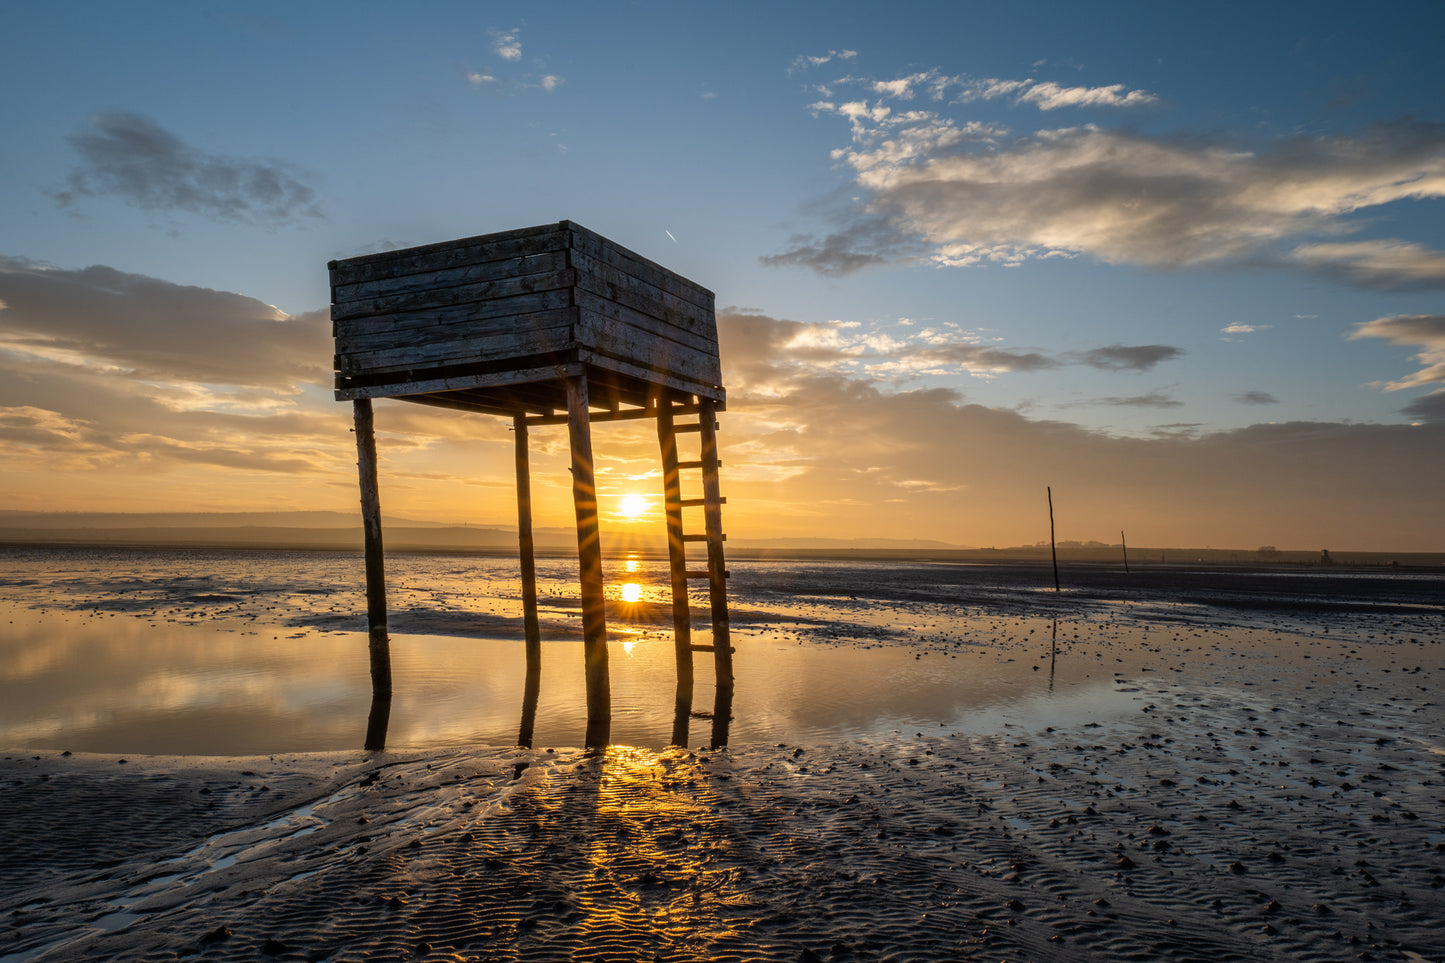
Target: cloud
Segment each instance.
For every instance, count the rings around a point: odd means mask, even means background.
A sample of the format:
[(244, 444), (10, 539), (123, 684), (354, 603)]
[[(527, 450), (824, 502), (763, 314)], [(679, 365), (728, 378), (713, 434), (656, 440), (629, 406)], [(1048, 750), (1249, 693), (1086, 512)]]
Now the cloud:
[(1400, 410), (1401, 413), (1421, 422), (1445, 424), (1445, 389), (1441, 389), (1421, 397), (1410, 403)]
[(508, 31), (491, 31), (492, 37), (492, 49), (497, 56), (506, 61), (512, 62), (519, 61), (522, 57), (522, 49), (519, 37), (519, 30)]
[(205, 466), (273, 475), (345, 471), (345, 417), (341, 410), (308, 411), (301, 402), (308, 388), (329, 383), (331, 348), (326, 310), (291, 316), (259, 300), (234, 293), (179, 285), (102, 266), (65, 270), (10, 257), (0, 260), (0, 455), (18, 479), (23, 473), (59, 473), (122, 469), (126, 476)]
[(529, 90), (541, 90), (551, 94), (566, 82), (559, 74), (539, 72), (544, 69), (542, 58), (532, 57), (530, 62), (538, 71), (517, 74), (512, 66), (520, 63), (524, 58), (519, 28), (505, 31), (490, 30), (492, 53), (503, 62), (499, 71), (489, 67), (469, 68), (462, 71), (462, 75), (471, 88), (498, 94), (513, 95)]
[[(980, 378), (1048, 370), (1071, 364), (1121, 371), (1144, 371), (1183, 352), (1179, 349), (1163, 345), (1126, 346), (1118, 344), (1057, 358), (1035, 349), (1008, 347), (985, 342), (981, 336), (952, 325), (921, 327), (911, 323), (884, 327), (837, 321), (812, 323), (778, 320), (757, 313), (757, 324), (750, 322), (755, 314), (733, 308), (725, 309), (733, 329), (749, 331), (747, 348), (741, 349), (742, 357), (755, 359), (771, 377), (781, 370), (831, 371), (899, 384), (919, 379), (965, 375)], [(749, 384), (752, 367), (746, 362), (737, 366)]]
[(1395, 391), (1438, 383), (1445, 383), (1445, 315), (1398, 315), (1381, 318), (1358, 324), (1349, 336), (1352, 340), (1370, 337), (1382, 338), (1396, 345), (1423, 348), (1413, 358), (1425, 366), (1421, 370), (1402, 380), (1388, 383), (1382, 386), (1386, 391)]
[(1006, 99), (1017, 105), (1030, 105), (1044, 111), (1072, 108), (1133, 108), (1156, 105), (1160, 102), (1158, 97), (1146, 91), (1127, 88), (1122, 84), (1094, 87), (1061, 85), (1053, 81), (1016, 80), (947, 75), (936, 69), (906, 75), (890, 80), (865, 82), (866, 89), (881, 97), (908, 101), (923, 92), (933, 101), (951, 100), (954, 104)]
[(1099, 399), (1094, 403), (1119, 407), (1166, 408), (1183, 407), (1183, 403), (1159, 391), (1155, 391), (1142, 395), (1123, 397), (1112, 396)]
[(1291, 254), (1294, 260), (1315, 271), (1341, 276), (1363, 286), (1388, 290), (1441, 286), (1445, 281), (1445, 252), (1435, 251), (1413, 243), (1394, 240), (1363, 240), (1352, 242), (1317, 243), (1297, 246)]
[(1087, 351), (1079, 355), (1081, 363), (1103, 370), (1130, 371), (1142, 372), (1151, 369), (1161, 362), (1183, 356), (1183, 349), (1166, 345), (1145, 345), (1131, 346), (1115, 344)]
[[(926, 72), (872, 84), (861, 99), (833, 97), (808, 104), (811, 113), (842, 117), (849, 125), (851, 144), (833, 150), (831, 158), (847, 171), (860, 198), (822, 242), (803, 234), (764, 263), (808, 266), (827, 273), (843, 273), (881, 262), (921, 260), (945, 267), (1019, 263), (1038, 258), (1086, 256), (1102, 262), (1172, 270), (1214, 265), (1258, 264), (1327, 272), (1345, 282), (1379, 286), (1438, 286), (1445, 282), (1445, 256), (1403, 239), (1339, 240), (1363, 227), (1358, 215), (1387, 204), (1445, 196), (1445, 125), (1432, 123), (1381, 124), (1352, 135), (1288, 137), (1251, 149), (1214, 136), (1158, 136), (1089, 124), (1018, 133), (945, 114), (953, 105), (1004, 97), (1040, 105), (1102, 105), (1111, 98), (1130, 99), (1113, 88), (1042, 88), (1024, 81), (966, 80)], [(896, 109), (925, 91), (937, 109)], [(958, 96), (946, 105), (940, 101), (958, 87)]]
[(821, 66), (834, 60), (851, 60), (857, 58), (857, 51), (847, 49), (831, 50), (825, 55), (800, 55), (796, 57), (789, 69), (790, 74), (798, 70), (812, 69)]
[(73, 270), (54, 268), (19, 259), (0, 257), (0, 348), (20, 357), (117, 372), (131, 379), (251, 387), (290, 386), (299, 381), (323, 383), (329, 380), (331, 351), (326, 311), (292, 317), (260, 300), (233, 293), (179, 285), (102, 266)]
[[(819, 525), (864, 537), (914, 530), (966, 545), (1006, 545), (1048, 537), (1043, 487), (1052, 484), (1063, 538), (1089, 539), (1125, 526), (1138, 544), (1353, 546), (1400, 550), (1438, 544), (1445, 531), (1438, 520), (1419, 530), (1420, 519), (1438, 519), (1438, 479), (1445, 470), (1445, 426), (1285, 423), (1214, 433), (1186, 424), (1148, 438), (1125, 438), (968, 401), (948, 389), (891, 390), (885, 378), (798, 363), (790, 348), (804, 324), (723, 310), (718, 322), (729, 402), (723, 433), (727, 448), (730, 530), (778, 535), (815, 534)], [(1160, 392), (1117, 401), (1167, 401)]]
[(1256, 325), (1241, 323), (1233, 323), (1220, 329), (1221, 332), (1229, 334), (1247, 334), (1269, 329), (1273, 325)]
[(188, 145), (144, 116), (121, 113), (92, 116), (85, 131), (68, 139), (84, 161), (68, 178), (68, 189), (53, 194), (59, 204), (66, 207), (78, 197), (114, 195), (145, 210), (192, 213), (217, 220), (275, 226), (323, 217), (314, 189), (296, 178), (290, 166), (278, 161), (248, 159), (207, 153)]
[(1234, 400), (1240, 404), (1251, 405), (1272, 405), (1278, 403), (1278, 399), (1270, 393), (1257, 390), (1252, 390), (1235, 395)]

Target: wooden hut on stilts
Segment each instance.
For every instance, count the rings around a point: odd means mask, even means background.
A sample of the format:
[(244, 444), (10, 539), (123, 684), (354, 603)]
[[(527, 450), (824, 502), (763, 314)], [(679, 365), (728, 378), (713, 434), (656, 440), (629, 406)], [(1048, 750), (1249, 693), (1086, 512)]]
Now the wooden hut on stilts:
[[(382, 533), (372, 399), (387, 398), (511, 418), (515, 438), (519, 541), (527, 668), (521, 742), (530, 745), (541, 655), (531, 518), (528, 434), (533, 427), (566, 424), (570, 435), (572, 487), (577, 529), (587, 705), (586, 747), (609, 743), (611, 710), (606, 641), (606, 614), (591, 431), (592, 422), (655, 419), (661, 455), (677, 669), (673, 742), (684, 745), (693, 702), (693, 652), (712, 652), (716, 684), (712, 744), (724, 743), (734, 688), (726, 593), (716, 415), (724, 408), (713, 293), (574, 223), (564, 222), (330, 262), (337, 400), (353, 402), (364, 529), (373, 703), (366, 740), (367, 749), (383, 748), (392, 698)], [(711, 610), (712, 644), (692, 642), (689, 583), (707, 580)], [(699, 471), (701, 497), (683, 498), (682, 475)], [(687, 543), (705, 542), (706, 566), (689, 568)], [(698, 434), (697, 459), (682, 459), (679, 435)]]

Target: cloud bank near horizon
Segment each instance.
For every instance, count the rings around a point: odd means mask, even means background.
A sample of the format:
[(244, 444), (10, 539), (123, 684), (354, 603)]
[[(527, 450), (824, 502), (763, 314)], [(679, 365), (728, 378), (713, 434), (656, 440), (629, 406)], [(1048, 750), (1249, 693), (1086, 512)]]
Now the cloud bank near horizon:
[[(725, 432), (730, 527), (739, 537), (808, 534), (823, 524), (867, 538), (918, 530), (957, 544), (1016, 544), (1035, 541), (1036, 495), (1052, 483), (1069, 504), (1064, 538), (1090, 539), (1126, 526), (1143, 541), (1244, 546), (1260, 543), (1410, 548), (1422, 537), (1410, 513), (1433, 511), (1445, 462), (1445, 426), (1290, 423), (1208, 433), (1180, 429), (1131, 439), (972, 402), (957, 390), (927, 386), (926, 373), (946, 367), (984, 377), (1021, 377), (1071, 364), (1090, 366), (1129, 380), (1180, 355), (1168, 345), (1108, 345), (1064, 357), (983, 341), (977, 334), (944, 325), (893, 338), (852, 323), (811, 324), (725, 309), (718, 318), (729, 401)], [(11, 258), (0, 261), (0, 443), (17, 507), (57, 504), (71, 484), (88, 499), (67, 508), (348, 508), (356, 498), (350, 410), (331, 399), (327, 312), (289, 316), (257, 299), (96, 267), (68, 271)], [(501, 520), (512, 512), (510, 438), (505, 421), (389, 402), (378, 413), (390, 511)], [(609, 432), (599, 463), (604, 486), (643, 486), (656, 481), (656, 441), (644, 430)], [(539, 502), (566, 524), (565, 435), (538, 435)], [(1361, 328), (1362, 335), (1437, 345), (1441, 321), (1429, 317), (1384, 319)], [(1095, 399), (1094, 404), (1170, 409), (1179, 403), (1158, 389)], [(115, 478), (117, 502), (105, 507), (92, 502), (98, 477)], [(1269, 404), (1263, 392), (1240, 402)]]

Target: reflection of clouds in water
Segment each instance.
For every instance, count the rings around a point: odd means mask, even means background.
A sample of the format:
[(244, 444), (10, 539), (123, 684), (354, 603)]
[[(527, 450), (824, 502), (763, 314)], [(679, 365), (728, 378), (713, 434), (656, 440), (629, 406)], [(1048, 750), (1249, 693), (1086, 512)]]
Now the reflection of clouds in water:
[[(994, 567), (894, 563), (743, 561), (734, 563), (732, 622), (738, 672), (732, 741), (736, 744), (869, 738), (894, 729), (978, 731), (1006, 723), (1046, 725), (1138, 711), (1136, 698), (1110, 686), (1115, 673), (1178, 672), (1177, 681), (1271, 658), (1267, 645), (1322, 645), (1277, 627), (1257, 631), (1264, 616), (1301, 626), (1311, 609), (1225, 609), (1199, 601), (1209, 584), (1285, 597), (1273, 584), (1288, 580), (1291, 594), (1304, 591), (1293, 576), (1263, 580), (1225, 573), (1140, 596), (1144, 575), (1117, 586), (1084, 583), (1064, 602)], [(163, 730), (191, 727), (191, 744), (231, 747), (243, 734), (254, 751), (358, 747), (370, 701), (361, 560), (333, 553), (24, 551), (0, 555), (0, 619), (14, 620), (0, 638), (0, 743), (58, 745), (79, 733), (90, 748), (140, 752)], [(396, 748), (515, 744), (526, 675), (516, 561), (509, 557), (400, 556), (389, 560), (395, 689), (390, 744)], [(666, 559), (639, 556), (612, 560), (607, 571), (615, 741), (661, 748), (670, 740), (676, 673)], [(534, 745), (576, 746), (585, 728), (585, 701), (575, 558), (539, 559), (544, 651)], [(1392, 635), (1427, 637), (1419, 619), (1395, 607), (1377, 642), (1354, 642), (1383, 650)], [(712, 700), (712, 662), (699, 657), (693, 708), (706, 709)], [(1369, 588), (1317, 576), (1332, 606)], [(693, 593), (694, 641), (709, 641), (706, 592)], [(1332, 614), (1330, 637), (1342, 638), (1349, 624)], [(1410, 601), (1404, 580), (1393, 580), (1395, 602)], [(1255, 623), (1252, 630), (1228, 628), (1231, 619)]]

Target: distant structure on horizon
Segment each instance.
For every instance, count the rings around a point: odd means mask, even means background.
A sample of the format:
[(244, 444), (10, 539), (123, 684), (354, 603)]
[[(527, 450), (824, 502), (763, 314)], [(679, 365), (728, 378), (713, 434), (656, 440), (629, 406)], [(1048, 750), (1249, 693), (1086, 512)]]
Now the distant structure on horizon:
[[(373, 702), (366, 740), (368, 750), (384, 747), (392, 689), (372, 398), (384, 398), (507, 417), (513, 419), (527, 670), (519, 743), (530, 746), (540, 677), (540, 641), (531, 517), (528, 432), (532, 426), (568, 425), (579, 556), (587, 700), (586, 747), (603, 747), (609, 742), (611, 709), (606, 642), (606, 612), (591, 439), (591, 423), (645, 418), (656, 420), (661, 455), (678, 679), (672, 742), (685, 746), (693, 696), (693, 652), (712, 651), (716, 684), (712, 744), (725, 745), (734, 684), (726, 594), (716, 414), (725, 407), (713, 293), (573, 222), (563, 222), (330, 262), (337, 401), (353, 402), (364, 527)], [(710, 593), (712, 644), (692, 643), (688, 580), (707, 579)], [(701, 472), (701, 497), (682, 498), (680, 475), (685, 469)], [(677, 436), (698, 433), (699, 458), (680, 461)], [(686, 547), (689, 542), (706, 543), (706, 567), (689, 569)], [(684, 509), (701, 508), (701, 531), (684, 526)]]

